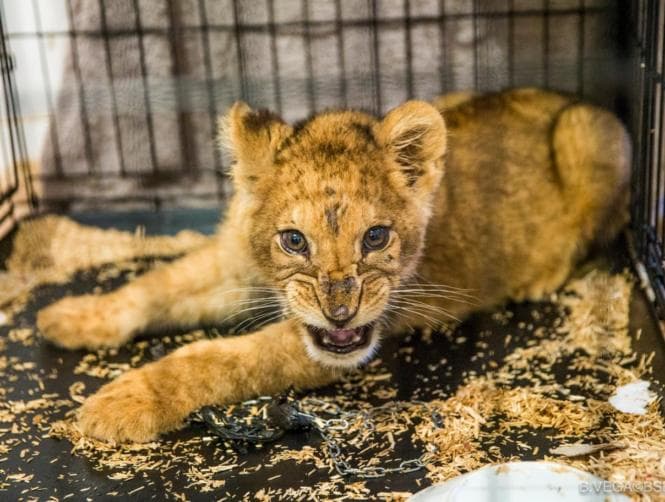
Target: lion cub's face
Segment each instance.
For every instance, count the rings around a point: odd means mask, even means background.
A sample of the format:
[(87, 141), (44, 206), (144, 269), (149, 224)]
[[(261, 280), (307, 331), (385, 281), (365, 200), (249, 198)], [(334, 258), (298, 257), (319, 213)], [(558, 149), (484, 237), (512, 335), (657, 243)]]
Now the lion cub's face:
[(391, 111), (381, 122), (359, 112), (330, 112), (315, 117), (295, 129), (269, 113), (253, 111), (240, 102), (234, 106), (225, 123), (225, 133), (236, 161), (233, 173), (238, 197), (246, 213), (250, 240), (255, 259), (268, 279), (282, 291), (288, 311), (304, 323), (305, 342), (312, 357), (324, 363), (337, 366), (355, 365), (371, 357), (378, 344), (381, 324), (390, 316), (391, 291), (414, 272), (422, 248), (432, 195), (440, 182), (445, 141), (445, 128), (442, 117), (434, 108), (424, 102), (409, 102)]

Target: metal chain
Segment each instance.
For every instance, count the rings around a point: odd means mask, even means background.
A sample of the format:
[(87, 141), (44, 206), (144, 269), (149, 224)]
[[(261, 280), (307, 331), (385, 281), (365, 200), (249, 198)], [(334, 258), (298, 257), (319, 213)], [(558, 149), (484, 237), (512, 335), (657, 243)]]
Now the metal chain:
[(340, 446), (332, 437), (319, 430), (317, 430), (326, 444), (328, 454), (337, 472), (343, 476), (354, 476), (362, 478), (375, 478), (382, 477), (388, 474), (395, 473), (403, 474), (416, 471), (425, 467), (425, 454), (413, 459), (403, 461), (396, 467), (367, 466), (357, 467), (351, 467), (347, 461), (343, 459)]
[[(437, 427), (443, 427), (443, 420), (439, 413), (431, 408), (428, 403), (420, 401), (404, 402), (390, 402), (380, 406), (362, 410), (344, 410), (337, 404), (314, 398), (306, 398), (298, 403), (294, 401), (290, 410), (290, 418), (295, 417), (301, 427), (303, 423), (315, 430), (321, 437), (328, 455), (336, 471), (343, 476), (355, 476), (361, 478), (378, 478), (390, 474), (402, 474), (416, 471), (426, 467), (426, 453), (416, 458), (401, 461), (397, 467), (386, 467), (369, 465), (352, 467), (342, 454), (342, 447), (333, 433), (347, 431), (354, 420), (361, 418), (364, 429), (369, 433), (375, 430), (374, 416), (383, 413), (390, 413), (403, 410), (414, 405), (423, 406), (428, 412), (433, 424)], [(248, 423), (247, 419), (223, 420), (210, 408), (200, 410), (197, 417), (208, 424), (219, 435), (225, 439), (236, 440), (244, 440), (252, 442), (273, 441), (281, 437), (284, 431), (264, 428), (262, 432), (255, 424)], [(239, 408), (243, 409), (275, 403), (275, 398), (268, 396), (262, 396), (257, 398), (240, 403)], [(323, 414), (333, 418), (324, 418)], [(223, 421), (222, 427), (218, 424)]]
[(317, 431), (325, 443), (328, 454), (337, 472), (343, 476), (355, 476), (361, 478), (378, 478), (390, 474), (402, 474), (418, 471), (426, 466), (425, 453), (414, 459), (404, 460), (396, 467), (366, 466), (352, 468), (342, 455), (342, 450), (339, 444), (327, 431), (346, 430), (349, 426), (349, 419), (354, 419), (359, 416), (363, 416), (363, 424), (367, 430), (372, 432), (375, 428), (372, 416), (382, 412), (403, 410), (414, 404), (424, 406), (429, 412), (435, 427), (442, 427), (442, 421), (437, 411), (431, 409), (428, 403), (420, 401), (406, 402), (390, 402), (380, 406), (361, 411), (343, 411), (338, 405), (315, 399), (305, 399), (303, 403), (321, 404), (333, 408), (333, 411), (326, 411), (331, 414), (336, 414), (341, 417), (326, 420), (313, 413), (308, 414), (315, 419), (313, 423)]

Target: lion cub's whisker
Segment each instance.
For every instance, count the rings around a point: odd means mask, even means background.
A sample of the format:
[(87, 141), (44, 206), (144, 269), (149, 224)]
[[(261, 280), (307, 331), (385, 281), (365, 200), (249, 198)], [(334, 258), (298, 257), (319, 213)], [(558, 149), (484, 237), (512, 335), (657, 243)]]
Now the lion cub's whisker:
[(429, 328), (435, 329), (436, 324), (441, 321), (423, 312), (417, 310), (402, 306), (394, 305), (389, 306), (396, 312), (404, 311), (420, 317), (424, 319)]
[(395, 291), (402, 292), (410, 292), (433, 293), (444, 293), (452, 295), (460, 296), (464, 297), (475, 298), (475, 296), (469, 293), (462, 291), (453, 290), (449, 290), (444, 288), (429, 288), (411, 287), (409, 288), (403, 287), (401, 288), (395, 288), (394, 292)]
[(459, 322), (459, 319), (453, 315), (447, 310), (441, 307), (434, 306), (421, 302), (414, 302), (403, 300), (393, 300), (394, 303), (411, 306), (416, 308), (420, 308), (435, 312), (439, 312), (444, 315), (450, 318)]
[(446, 300), (450, 300), (459, 303), (470, 305), (478, 305), (479, 303), (477, 299), (465, 298), (461, 298), (453, 296), (436, 294), (426, 293), (405, 293), (398, 291), (394, 293), (397, 298), (401, 298), (415, 300), (418, 298), (440, 298)]
[(223, 323), (233, 318), (243, 314), (249, 312), (257, 310), (264, 310), (273, 307), (280, 307), (281, 309), (282, 304), (277, 302), (267, 303), (269, 302), (256, 306), (248, 307), (237, 311), (223, 318), (220, 322)]
[[(250, 317), (240, 322), (234, 329), (239, 331), (244, 326), (248, 328), (254, 326), (254, 323), (263, 320), (263, 324), (266, 324), (283, 316), (283, 312), (281, 308), (276, 309), (278, 310), (272, 310), (258, 315), (253, 317)], [(269, 320), (265, 320), (266, 317)]]
[(409, 281), (405, 281), (402, 285), (408, 286), (413, 285), (411, 286), (426, 287), (437, 287), (435, 288), (441, 287), (452, 290), (463, 291), (470, 292), (468, 291), (473, 291), (473, 288), (464, 288), (447, 284), (439, 283), (441, 284), (433, 283), (428, 281), (422, 282)]
[(264, 303), (268, 301), (281, 301), (283, 298), (276, 296), (272, 296), (270, 297), (265, 297), (250, 299), (244, 299), (235, 301), (227, 304), (230, 308), (231, 306), (235, 307), (245, 305), (256, 305), (254, 304)]

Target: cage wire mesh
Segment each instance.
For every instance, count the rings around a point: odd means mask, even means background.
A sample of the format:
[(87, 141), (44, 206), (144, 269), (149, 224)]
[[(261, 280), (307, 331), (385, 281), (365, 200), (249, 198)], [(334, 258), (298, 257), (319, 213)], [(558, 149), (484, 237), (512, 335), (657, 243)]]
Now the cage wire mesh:
[(633, 119), (632, 123), (635, 154), (634, 159), (632, 205), (632, 220), (637, 250), (640, 258), (645, 267), (658, 307), (660, 317), (665, 319), (665, 275), (664, 271), (665, 245), (665, 115), (664, 75), (665, 43), (665, 1), (643, 1), (633, 3), (632, 19), (635, 27), (635, 58), (637, 62), (635, 69), (633, 91)]
[(222, 206), (230, 193), (226, 172), (228, 161), (215, 146), (217, 118), (237, 99), (274, 110), (291, 122), (327, 108), (352, 107), (380, 114), (409, 98), (430, 99), (443, 92), (473, 89), (486, 92), (514, 86), (540, 86), (576, 94), (617, 111), (631, 125), (636, 151), (633, 184), (633, 217), (637, 246), (660, 302), (665, 306), (665, 277), (662, 264), (665, 251), (665, 174), (663, 170), (663, 35), (665, 0), (273, 0), (0, 0), (2, 73), (0, 199), (0, 223), (12, 218), (14, 196), (21, 189), (47, 210), (66, 211), (180, 207)]
[(38, 195), (44, 208), (62, 210), (212, 206), (223, 204), (228, 195), (226, 160), (215, 146), (216, 120), (237, 98), (281, 113), (288, 120), (296, 120), (329, 107), (352, 107), (380, 113), (411, 97), (430, 99), (443, 92), (463, 89), (496, 90), (511, 86), (538, 85), (573, 92), (611, 106), (617, 94), (615, 47), (608, 33), (615, 27), (615, 3), (602, 0), (340, 0), (332, 1), (272, 0), (243, 1), (219, 0), (1, 0), (7, 27), (6, 40), (17, 62), (14, 71), (24, 112), (21, 117)]

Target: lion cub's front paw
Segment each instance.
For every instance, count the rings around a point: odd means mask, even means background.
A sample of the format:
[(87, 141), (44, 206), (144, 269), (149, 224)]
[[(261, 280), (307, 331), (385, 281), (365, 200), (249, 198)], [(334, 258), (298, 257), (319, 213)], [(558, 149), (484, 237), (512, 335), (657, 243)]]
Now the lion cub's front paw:
[(55, 344), (68, 349), (111, 347), (120, 345), (130, 338), (132, 319), (129, 318), (129, 312), (124, 312), (108, 295), (98, 296), (88, 295), (86, 296), (65, 298), (39, 312), (37, 318), (37, 325), (40, 331), (45, 338)]
[(144, 374), (144, 368), (130, 371), (104, 386), (84, 402), (78, 413), (78, 424), (84, 435), (107, 441), (128, 442), (145, 442), (153, 440), (161, 433), (177, 428), (183, 420), (170, 405), (170, 401), (161, 399), (155, 393), (155, 388), (148, 384)]

